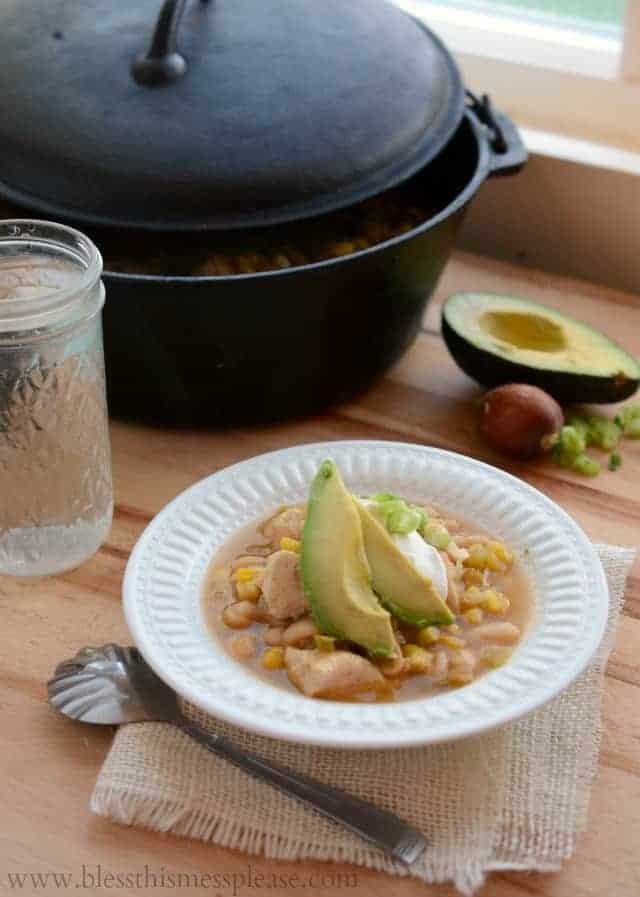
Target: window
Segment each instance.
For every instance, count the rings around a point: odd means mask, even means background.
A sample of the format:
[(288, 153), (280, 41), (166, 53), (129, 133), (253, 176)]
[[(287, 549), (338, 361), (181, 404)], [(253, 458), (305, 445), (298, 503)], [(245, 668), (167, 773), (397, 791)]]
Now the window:
[(455, 53), (467, 84), (471, 89), (488, 93), (525, 128), (601, 144), (636, 153), (640, 153), (640, 0), (464, 0), (430, 2), (426, 0), (395, 0), (398, 4), (430, 25)]
[(580, 28), (590, 28), (605, 29), (611, 33), (618, 33), (623, 25), (626, 5), (625, 0), (497, 0), (493, 2), (489, 0), (452, 0), (442, 5), (471, 9), (487, 13), (501, 12), (507, 14), (525, 16), (541, 21), (545, 19)]

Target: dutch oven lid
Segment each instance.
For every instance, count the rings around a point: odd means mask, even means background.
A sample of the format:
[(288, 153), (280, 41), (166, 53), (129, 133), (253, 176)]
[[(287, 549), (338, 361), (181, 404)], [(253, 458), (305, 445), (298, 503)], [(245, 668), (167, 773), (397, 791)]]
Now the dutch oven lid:
[(22, 0), (4, 0), (0, 15), (0, 194), (37, 210), (86, 222), (160, 229), (196, 229), (256, 226), (306, 217), (350, 205), (404, 180), (435, 157), (456, 130), (464, 113), (464, 92), (458, 70), (446, 48), (429, 30), (385, 0), (167, 0), (160, 11), (159, 0), (26, 3)]

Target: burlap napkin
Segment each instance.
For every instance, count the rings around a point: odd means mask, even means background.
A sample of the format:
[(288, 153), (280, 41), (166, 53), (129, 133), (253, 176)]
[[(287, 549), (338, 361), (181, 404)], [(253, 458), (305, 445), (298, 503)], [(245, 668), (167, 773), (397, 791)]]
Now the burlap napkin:
[(239, 730), (190, 710), (199, 721), (226, 733), (239, 745), (384, 806), (421, 828), (431, 845), (420, 860), (407, 870), (348, 832), (209, 753), (171, 726), (152, 723), (123, 726), (118, 732), (95, 787), (91, 805), (94, 812), (120, 822), (206, 840), (251, 853), (287, 860), (310, 859), (353, 863), (399, 875), (412, 875), (431, 883), (450, 880), (466, 895), (481, 886), (487, 871), (501, 869), (552, 870), (573, 853), (578, 832), (584, 828), (600, 740), (600, 707), (604, 672), (624, 594), (625, 581), (636, 552), (632, 550), (601, 545), (597, 547), (607, 575), (611, 597), (608, 628), (597, 656), (579, 679), (559, 697), (531, 716), (493, 732), (451, 744), (388, 751), (343, 751), (282, 743)]

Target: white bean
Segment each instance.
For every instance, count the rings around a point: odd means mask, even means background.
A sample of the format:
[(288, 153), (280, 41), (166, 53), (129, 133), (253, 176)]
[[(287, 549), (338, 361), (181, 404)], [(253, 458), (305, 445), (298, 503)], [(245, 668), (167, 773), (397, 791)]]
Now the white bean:
[(461, 547), (466, 548), (476, 544), (484, 545), (489, 543), (491, 540), (489, 537), (477, 534), (478, 535), (470, 535), (458, 536), (456, 539), (457, 544)]
[(229, 650), (233, 657), (239, 660), (247, 660), (253, 658), (257, 652), (257, 640), (255, 636), (250, 634), (235, 636), (229, 640), (228, 645)]
[(232, 570), (243, 567), (263, 567), (266, 562), (266, 558), (258, 555), (243, 555), (238, 557), (233, 561), (232, 561), (230, 566)]
[(469, 556), (469, 552), (464, 548), (459, 547), (456, 540), (452, 540), (445, 550), (454, 562), (464, 562)]
[(438, 650), (434, 655), (435, 659), (433, 667), (431, 671), (431, 675), (435, 683), (440, 683), (445, 680), (448, 672), (449, 661), (447, 655), (444, 651)]
[(264, 634), (264, 640), (267, 645), (274, 646), (281, 646), (283, 643), (283, 634), (284, 630), (283, 627), (273, 626), (267, 629)]
[(254, 605), (248, 601), (240, 601), (225, 607), (222, 612), (222, 619), (226, 626), (230, 628), (237, 629), (247, 628), (253, 622), (255, 609)]
[(290, 624), (284, 631), (283, 636), (284, 645), (294, 645), (303, 642), (319, 632), (314, 622), (309, 617)]
[(509, 622), (492, 622), (476, 626), (473, 633), (479, 638), (483, 640), (509, 644), (515, 642), (520, 636), (520, 631), (518, 627)]
[(461, 649), (450, 656), (449, 661), (451, 669), (457, 673), (462, 672), (472, 673), (476, 664), (476, 656), (468, 649)]

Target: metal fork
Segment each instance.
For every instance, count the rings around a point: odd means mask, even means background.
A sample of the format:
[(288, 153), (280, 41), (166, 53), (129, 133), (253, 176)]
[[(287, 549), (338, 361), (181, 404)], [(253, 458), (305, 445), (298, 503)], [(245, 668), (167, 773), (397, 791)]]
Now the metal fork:
[(372, 843), (397, 860), (411, 865), (423, 852), (427, 844), (421, 832), (392, 814), (354, 796), (272, 763), (256, 755), (242, 751), (225, 738), (202, 728), (182, 714), (177, 694), (155, 674), (135, 648), (107, 644), (101, 647), (85, 647), (74, 657), (57, 665), (54, 676), (48, 683), (49, 702), (58, 710), (70, 718), (90, 723), (113, 725), (146, 721), (163, 721), (177, 726), (210, 752), (224, 757), (241, 768), (311, 807)]

